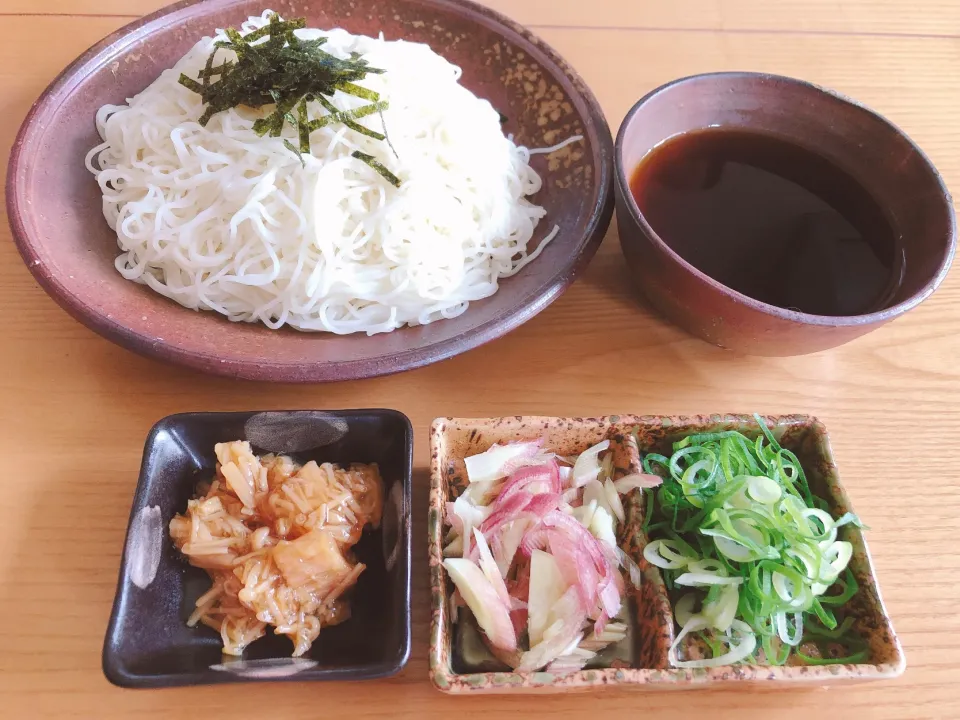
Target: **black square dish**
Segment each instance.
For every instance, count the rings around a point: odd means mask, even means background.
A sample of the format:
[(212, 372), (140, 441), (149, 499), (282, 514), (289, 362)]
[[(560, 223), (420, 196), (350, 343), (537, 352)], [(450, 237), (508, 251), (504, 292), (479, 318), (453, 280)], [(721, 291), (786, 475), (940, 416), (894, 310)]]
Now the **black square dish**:
[[(154, 425), (147, 438), (121, 564), (118, 587), (103, 650), (103, 670), (110, 682), (123, 687), (153, 687), (269, 680), (352, 680), (382, 677), (399, 672), (409, 657), (411, 638), (410, 602), (412, 428), (407, 417), (395, 410), (374, 410), (190, 413), (168, 416)], [(384, 483), (383, 521), (377, 530), (366, 529), (354, 552), (367, 567), (358, 580), (351, 599), (352, 617), (342, 624), (324, 628), (308, 653), (301, 658), (290, 658), (294, 646), (288, 638), (268, 632), (248, 647), (241, 659), (222, 655), (219, 633), (203, 625), (191, 628), (185, 625), (198, 597), (211, 586), (207, 572), (189, 565), (171, 541), (167, 527), (175, 514), (184, 511), (198, 481), (212, 476), (216, 462), (214, 444), (238, 439), (250, 441), (255, 453), (277, 452), (292, 455), (298, 462), (378, 463)]]

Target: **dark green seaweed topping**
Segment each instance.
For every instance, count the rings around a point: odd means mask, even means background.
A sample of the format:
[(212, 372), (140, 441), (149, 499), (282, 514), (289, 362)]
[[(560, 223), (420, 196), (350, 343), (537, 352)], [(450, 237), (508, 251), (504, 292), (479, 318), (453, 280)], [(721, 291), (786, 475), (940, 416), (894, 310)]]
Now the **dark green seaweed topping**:
[[(363, 117), (374, 112), (378, 112), (381, 106), (385, 106), (385, 103), (376, 103), (363, 107), (352, 113), (343, 113), (325, 98), (321, 96), (316, 100), (331, 114), (320, 119), (323, 120), (333, 117), (338, 117), (340, 122), (355, 131), (378, 140), (384, 140), (387, 136), (361, 125), (350, 118)], [(365, 111), (361, 114), (358, 114), (360, 110)]]
[(285, 147), (297, 156), (301, 163), (301, 166), (305, 168), (306, 164), (303, 158), (303, 156), (299, 151), (297, 147), (292, 144), (289, 140), (285, 139), (284, 138), (283, 143)]
[[(384, 70), (373, 67), (355, 51), (347, 60), (340, 59), (320, 49), (327, 39), (301, 40), (293, 32), (306, 26), (304, 17), (287, 21), (273, 14), (268, 25), (242, 36), (234, 27), (226, 30), (227, 39), (218, 41), (196, 80), (181, 73), (179, 83), (202, 96), (206, 109), (198, 121), (204, 127), (214, 114), (243, 105), (252, 108), (275, 106), (269, 115), (256, 121), (252, 129), (260, 136), (279, 137), (285, 124), (297, 130), (299, 147), (284, 139), (284, 145), (303, 160), (301, 154), (310, 152), (310, 132), (331, 124), (340, 123), (355, 131), (378, 140), (388, 140), (386, 134), (369, 129), (357, 122), (361, 118), (384, 111), (389, 105), (377, 93), (356, 84), (370, 74), (382, 74)], [(352, 110), (338, 110), (329, 99), (338, 91), (370, 101), (368, 105)], [(356, 151), (354, 155), (375, 169), (394, 185), (399, 186), (399, 179), (371, 156)], [(318, 102), (329, 113), (313, 120), (308, 118), (308, 102)], [(238, 59), (215, 64), (216, 54), (222, 47), (236, 53)]]
[(372, 156), (357, 150), (352, 153), (352, 157), (361, 160), (375, 170), (389, 182), (396, 187), (400, 187), (400, 179), (395, 175), (381, 163)]

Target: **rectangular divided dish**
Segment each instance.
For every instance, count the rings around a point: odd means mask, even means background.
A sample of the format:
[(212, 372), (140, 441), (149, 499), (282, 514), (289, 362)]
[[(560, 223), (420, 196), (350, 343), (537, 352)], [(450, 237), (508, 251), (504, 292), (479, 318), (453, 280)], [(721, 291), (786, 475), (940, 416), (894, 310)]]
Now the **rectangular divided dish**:
[[(840, 537), (854, 545), (849, 566), (861, 588), (844, 609), (855, 618), (854, 628), (870, 646), (867, 663), (810, 666), (795, 664), (783, 666), (741, 665), (712, 668), (680, 669), (671, 667), (667, 657), (676, 629), (671, 603), (660, 570), (642, 558), (647, 539), (642, 527), (645, 512), (639, 491), (623, 496), (627, 518), (618, 535), (619, 544), (640, 566), (644, 575), (641, 589), (629, 589), (629, 647), (615, 667), (586, 668), (563, 676), (545, 672), (519, 673), (493, 663), (477, 662), (465, 640), (469, 636), (456, 630), (450, 618), (449, 601), (453, 585), (442, 566), (445, 503), (458, 497), (468, 482), (463, 458), (485, 451), (493, 445), (544, 438), (544, 447), (561, 455), (577, 454), (605, 439), (610, 439), (616, 478), (640, 471), (640, 454), (653, 451), (670, 455), (672, 443), (694, 433), (737, 430), (754, 439), (760, 431), (753, 417), (744, 415), (716, 415), (689, 417), (645, 416), (617, 416), (590, 418), (511, 417), (484, 419), (439, 418), (431, 428), (431, 485), (428, 533), (432, 611), (430, 647), (430, 678), (439, 690), (450, 693), (558, 692), (589, 689), (603, 685), (681, 687), (695, 687), (727, 682), (758, 682), (823, 684), (843, 680), (865, 680), (895, 677), (903, 672), (906, 661), (881, 599), (862, 531), (853, 525), (840, 527)], [(814, 417), (794, 415), (764, 418), (779, 442), (797, 455), (807, 475), (814, 494), (826, 500), (835, 519), (852, 508), (840, 482), (824, 426)]]

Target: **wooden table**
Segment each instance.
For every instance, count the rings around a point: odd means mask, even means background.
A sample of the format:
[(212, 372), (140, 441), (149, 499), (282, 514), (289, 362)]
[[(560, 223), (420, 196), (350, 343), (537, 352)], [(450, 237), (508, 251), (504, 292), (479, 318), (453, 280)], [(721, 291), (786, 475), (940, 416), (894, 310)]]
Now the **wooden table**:
[[(5, 221), (0, 223), (0, 317), (4, 333), (0, 362), (0, 500), (0, 715), (6, 718), (238, 717), (306, 718), (326, 715), (491, 718), (509, 713), (556, 718), (623, 717), (812, 718), (842, 714), (859, 718), (960, 718), (960, 559), (954, 533), (960, 531), (960, 472), (956, 441), (960, 426), (960, 274), (954, 272), (936, 296), (905, 318), (838, 350), (798, 358), (765, 359), (736, 356), (684, 335), (640, 305), (628, 289), (614, 227), (587, 273), (552, 307), (511, 335), (461, 357), (405, 375), (330, 386), (269, 386), (208, 377), (141, 358), (112, 345), (73, 321), (40, 290), (17, 256)], [(531, 698), (447, 698), (427, 682), (428, 605), (425, 534), (428, 423), (439, 415), (755, 412), (813, 412), (826, 421), (847, 489), (870, 530), (869, 537), (884, 596), (908, 657), (907, 673), (897, 681), (824, 690), (649, 692)], [(144, 437), (157, 418), (183, 410), (335, 407), (392, 406), (410, 415), (415, 428), (414, 646), (410, 663), (400, 677), (361, 685), (282, 684), (126, 692), (109, 685), (100, 671), (100, 653)], [(955, 189), (960, 185), (960, 2), (948, 0), (588, 0), (495, 0), (492, 4), (530, 27), (571, 61), (596, 92), (614, 129), (634, 100), (666, 80), (698, 72), (725, 69), (764, 70), (805, 78), (856, 97), (887, 115), (922, 145)], [(0, 145), (3, 158), (29, 105), (63, 66), (106, 33), (159, 6), (164, 0), (1, 0), (0, 10)]]

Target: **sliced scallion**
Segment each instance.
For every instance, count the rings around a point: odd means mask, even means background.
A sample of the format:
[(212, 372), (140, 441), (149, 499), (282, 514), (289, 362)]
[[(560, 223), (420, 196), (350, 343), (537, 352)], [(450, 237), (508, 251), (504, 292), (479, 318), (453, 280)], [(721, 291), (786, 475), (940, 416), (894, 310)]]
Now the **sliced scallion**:
[[(761, 431), (753, 440), (736, 431), (691, 434), (674, 444), (671, 456), (649, 453), (643, 457), (643, 470), (665, 477), (661, 487), (648, 495), (644, 525), (651, 540), (643, 551), (645, 559), (662, 570), (669, 591), (681, 593), (674, 612), (681, 629), (670, 651), (671, 662), (678, 667), (711, 667), (738, 662), (761, 662), (781, 666), (793, 656), (809, 665), (863, 661), (869, 650), (855, 632), (853, 619), (842, 612), (859, 588), (849, 567), (853, 547), (838, 532), (846, 525), (862, 526), (851, 512), (834, 519), (823, 500), (813, 495), (798, 456), (782, 446), (760, 416), (755, 416)], [(707, 658), (681, 659), (681, 642), (696, 636), (713, 655)]]

